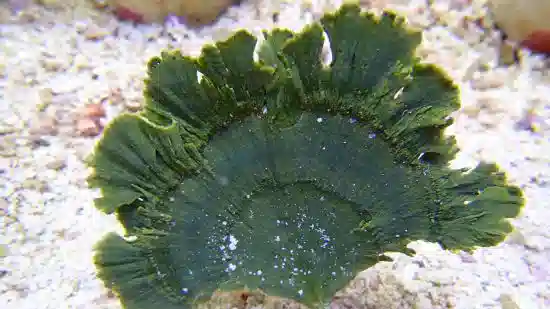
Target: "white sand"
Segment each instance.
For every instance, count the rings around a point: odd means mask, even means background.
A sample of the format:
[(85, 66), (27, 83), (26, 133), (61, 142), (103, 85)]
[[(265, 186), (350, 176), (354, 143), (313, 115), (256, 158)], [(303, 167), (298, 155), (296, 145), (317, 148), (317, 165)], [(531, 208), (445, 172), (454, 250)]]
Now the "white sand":
[[(181, 26), (132, 26), (115, 20), (110, 16), (79, 9), (69, 11), (34, 9), (37, 19), (28, 22), (9, 20), (0, 13), (0, 77), (0, 200), (2, 232), (0, 242), (5, 250), (0, 266), (0, 308), (37, 309), (86, 308), (121, 308), (117, 300), (109, 297), (96, 276), (90, 259), (92, 246), (104, 233), (117, 227), (113, 219), (99, 214), (92, 206), (92, 198), (98, 194), (87, 189), (84, 179), (88, 173), (81, 161), (90, 151), (96, 139), (74, 136), (73, 114), (87, 103), (116, 97), (118, 87), (123, 99), (107, 104), (109, 120), (124, 109), (124, 100), (133, 105), (140, 102), (146, 60), (168, 47), (182, 48), (185, 53), (196, 55), (204, 43), (227, 37), (232, 29), (247, 28), (255, 33), (275, 25), (271, 18), (273, 12), (279, 11), (279, 25), (296, 30), (320, 16), (324, 9), (335, 9), (340, 1), (318, 0), (308, 7), (300, 4), (260, 5), (248, 3), (232, 9), (217, 23), (200, 31), (193, 31)], [(497, 162), (507, 171), (512, 182), (525, 188), (527, 204), (522, 216), (513, 221), (518, 230), (503, 245), (478, 250), (472, 255), (447, 253), (433, 245), (420, 242), (414, 245), (420, 254), (411, 258), (398, 255), (393, 263), (382, 263), (361, 274), (353, 291), (360, 308), (520, 308), (525, 309), (550, 308), (550, 142), (550, 95), (548, 66), (538, 57), (524, 55), (521, 64), (505, 68), (496, 66), (498, 35), (493, 31), (481, 31), (471, 22), (463, 21), (465, 17), (480, 16), (483, 12), (479, 1), (474, 1), (475, 7), (460, 7), (459, 0), (441, 0), (428, 11), (424, 1), (393, 0), (393, 7), (408, 15), (412, 24), (426, 28), (421, 54), (425, 60), (441, 64), (461, 87), (463, 108), (455, 115), (457, 120), (449, 132), (456, 134), (462, 151), (456, 165), (471, 165), (481, 159)], [(516, 124), (530, 108), (537, 112), (538, 133), (517, 129)]]

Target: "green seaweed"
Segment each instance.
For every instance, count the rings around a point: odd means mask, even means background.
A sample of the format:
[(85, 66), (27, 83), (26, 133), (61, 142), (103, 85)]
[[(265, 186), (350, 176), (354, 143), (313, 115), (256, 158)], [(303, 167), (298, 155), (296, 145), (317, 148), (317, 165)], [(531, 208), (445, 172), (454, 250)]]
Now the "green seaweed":
[[(283, 28), (264, 33), (265, 39), (258, 50), (259, 62), (253, 59), (258, 40), (246, 31), (238, 31), (228, 40), (204, 47), (199, 58), (183, 56), (177, 51), (163, 53), (149, 62), (145, 96), (147, 103), (142, 113), (120, 115), (108, 125), (89, 162), (93, 170), (88, 183), (101, 189), (102, 196), (96, 200), (96, 206), (105, 213), (115, 213), (131, 239), (109, 234), (97, 245), (95, 259), (99, 277), (118, 294), (126, 309), (189, 308), (206, 303), (216, 291), (262, 290), (269, 296), (286, 298), (316, 309), (325, 306), (356, 274), (380, 261), (383, 252), (396, 251), (413, 254), (405, 245), (419, 239), (440, 243), (445, 249), (471, 251), (477, 247), (492, 246), (502, 241), (513, 228), (507, 219), (517, 216), (524, 202), (521, 190), (507, 183), (505, 176), (494, 164), (483, 162), (473, 169), (451, 169), (448, 164), (458, 151), (455, 139), (442, 133), (453, 122), (449, 115), (460, 107), (458, 89), (438, 66), (420, 63), (414, 54), (422, 35), (405, 27), (402, 19), (389, 11), (378, 17), (361, 11), (357, 5), (346, 5), (296, 34)], [(333, 59), (329, 66), (322, 63), (323, 32), (328, 36)]]

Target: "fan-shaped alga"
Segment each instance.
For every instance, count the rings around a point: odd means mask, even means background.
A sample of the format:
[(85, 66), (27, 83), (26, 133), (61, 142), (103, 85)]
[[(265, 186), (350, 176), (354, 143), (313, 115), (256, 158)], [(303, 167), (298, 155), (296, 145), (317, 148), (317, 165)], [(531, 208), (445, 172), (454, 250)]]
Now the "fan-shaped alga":
[[(406, 28), (403, 20), (390, 11), (378, 16), (360, 11), (357, 5), (346, 5), (297, 33), (280, 28), (268, 33), (254, 56), (258, 40), (246, 31), (239, 31), (227, 40), (204, 47), (198, 59), (169, 51), (149, 61), (145, 92), (146, 106), (139, 114), (122, 114), (108, 125), (91, 158), (90, 186), (100, 188), (102, 195), (95, 205), (105, 213), (115, 213), (125, 229), (125, 238), (110, 233), (97, 245), (95, 259), (99, 277), (119, 296), (125, 309), (217, 307), (227, 308), (227, 304), (213, 305), (212, 295), (232, 295), (237, 307), (251, 306), (255, 302), (266, 305), (269, 299), (282, 299), (311, 308), (321, 308), (360, 271), (374, 265), (386, 251), (412, 252), (405, 247), (411, 241), (421, 239), (438, 243), (448, 250), (470, 250), (499, 243), (513, 229), (508, 219), (518, 215), (524, 202), (521, 190), (508, 184), (505, 175), (494, 164), (482, 163), (472, 169), (451, 169), (448, 164), (458, 151), (454, 138), (442, 134), (453, 121), (448, 115), (459, 108), (459, 90), (437, 65), (422, 64), (414, 55), (422, 34)], [(333, 60), (327, 65), (321, 60), (325, 34), (328, 39)]]

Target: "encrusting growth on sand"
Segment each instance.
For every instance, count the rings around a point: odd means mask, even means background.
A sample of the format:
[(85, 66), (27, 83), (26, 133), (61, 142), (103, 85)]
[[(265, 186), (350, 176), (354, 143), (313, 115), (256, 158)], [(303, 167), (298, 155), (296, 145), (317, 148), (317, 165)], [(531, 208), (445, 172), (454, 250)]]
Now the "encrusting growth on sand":
[[(422, 34), (406, 29), (402, 19), (389, 11), (379, 17), (363, 12), (355, 5), (344, 5), (336, 12), (327, 15), (298, 34), (281, 28), (266, 33), (255, 62), (256, 37), (241, 30), (227, 40), (204, 47), (200, 58), (185, 57), (178, 52), (166, 52), (150, 61), (145, 94), (147, 103), (142, 113), (121, 115), (109, 124), (88, 163), (95, 169), (88, 182), (102, 191), (95, 205), (106, 213), (116, 213), (127, 232), (126, 239), (111, 233), (98, 244), (95, 259), (100, 278), (119, 295), (124, 308), (187, 308), (213, 305), (212, 293), (240, 295), (239, 307), (251, 307), (249, 300), (283, 299), (312, 308), (323, 308), (357, 273), (377, 263), (386, 251), (413, 252), (405, 247), (411, 241), (421, 239), (440, 243), (445, 249), (470, 251), (479, 246), (494, 246), (513, 230), (507, 219), (517, 216), (524, 202), (521, 190), (508, 184), (504, 175), (494, 164), (480, 163), (475, 169), (452, 170), (448, 165), (458, 151), (454, 138), (442, 134), (453, 121), (448, 115), (459, 108), (458, 89), (437, 66), (422, 64), (413, 56)], [(329, 66), (322, 63), (323, 32), (328, 36), (333, 59)]]

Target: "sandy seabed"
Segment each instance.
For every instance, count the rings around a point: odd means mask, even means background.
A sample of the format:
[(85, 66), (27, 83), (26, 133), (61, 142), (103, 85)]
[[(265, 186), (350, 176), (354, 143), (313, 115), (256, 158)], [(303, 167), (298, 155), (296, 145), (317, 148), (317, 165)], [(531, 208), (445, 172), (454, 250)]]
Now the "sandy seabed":
[[(203, 44), (226, 38), (234, 29), (245, 28), (258, 35), (263, 28), (281, 26), (296, 30), (319, 18), (325, 10), (335, 10), (342, 1), (295, 1), (291, 2), (255, 0), (230, 9), (215, 25), (198, 30), (175, 24), (134, 26), (117, 20), (105, 13), (95, 12), (81, 6), (56, 8), (30, 7), (28, 12), (18, 17), (10, 17), (4, 6), (0, 14), (0, 195), (2, 233), (0, 237), (3, 254), (0, 266), (0, 307), (17, 309), (120, 308), (118, 301), (109, 295), (97, 278), (90, 258), (93, 244), (107, 232), (119, 228), (113, 219), (99, 214), (91, 205), (98, 193), (86, 188), (85, 177), (89, 174), (82, 161), (90, 152), (97, 138), (78, 136), (74, 120), (86, 104), (104, 102), (108, 121), (124, 110), (134, 110), (142, 104), (142, 88), (146, 61), (166, 48), (181, 48), (185, 54), (197, 55)], [(510, 181), (524, 189), (527, 203), (522, 215), (513, 221), (516, 230), (502, 245), (477, 250), (472, 254), (446, 252), (436, 245), (418, 241), (410, 245), (418, 252), (413, 258), (394, 253), (394, 262), (383, 262), (360, 274), (351, 285), (349, 292), (357, 308), (449, 308), (472, 309), (482, 308), (525, 309), (550, 308), (550, 122), (550, 68), (543, 58), (522, 52), (521, 63), (507, 67), (498, 65), (499, 34), (493, 30), (480, 28), (476, 20), (485, 15), (484, 2), (451, 0), (436, 1), (428, 7), (427, 1), (391, 0), (372, 2), (379, 7), (385, 5), (407, 16), (411, 25), (424, 29), (424, 40), (418, 52), (424, 61), (441, 64), (460, 87), (463, 107), (455, 114), (456, 121), (448, 133), (456, 134), (461, 152), (454, 164), (458, 166), (472, 166), (480, 160), (495, 161), (508, 173)], [(526, 129), (530, 125), (536, 127), (535, 133)]]

